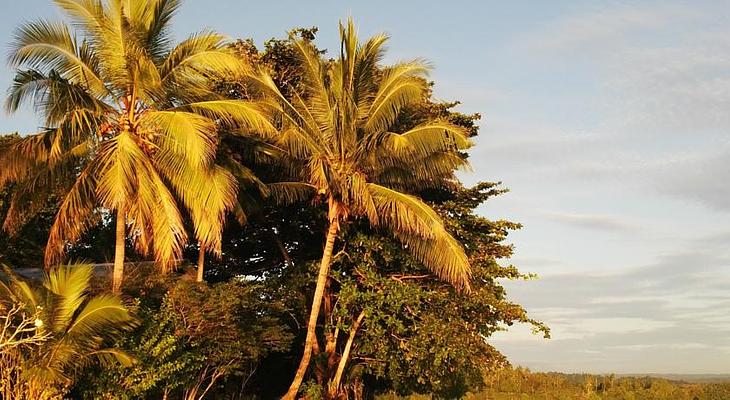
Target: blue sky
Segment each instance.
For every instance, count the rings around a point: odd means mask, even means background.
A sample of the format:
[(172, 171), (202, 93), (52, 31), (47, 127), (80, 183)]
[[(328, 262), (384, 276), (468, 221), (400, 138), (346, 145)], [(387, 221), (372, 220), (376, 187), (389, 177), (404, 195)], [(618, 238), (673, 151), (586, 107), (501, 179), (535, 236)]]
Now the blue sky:
[[(553, 328), (553, 339), (547, 341), (530, 335), (528, 328), (516, 328), (491, 340), (517, 364), (541, 370), (635, 373), (730, 373), (730, 148), (730, 2), (676, 1), (427, 2), (387, 1), (350, 2), (344, 1), (279, 1), (259, 2), (186, 0), (175, 24), (177, 37), (208, 27), (237, 38), (251, 37), (259, 44), (294, 27), (319, 26), (318, 45), (336, 49), (337, 20), (354, 15), (362, 36), (384, 31), (392, 35), (388, 61), (424, 56), (434, 64), (435, 96), (445, 100), (462, 100), (461, 111), (482, 113), (480, 138), (472, 156), (473, 171), (461, 175), (466, 184), (481, 180), (502, 181), (512, 191), (479, 210), (490, 218), (506, 218), (525, 224), (512, 238), (517, 250), (512, 263), (540, 276), (539, 280), (507, 283), (511, 297)], [(0, 36), (8, 40), (18, 23), (40, 17), (59, 17), (49, 0), (27, 0), (2, 4)], [(0, 132), (32, 132), (38, 123), (28, 109), (0, 120)], [(0, 66), (0, 87), (6, 88), (13, 72)]]

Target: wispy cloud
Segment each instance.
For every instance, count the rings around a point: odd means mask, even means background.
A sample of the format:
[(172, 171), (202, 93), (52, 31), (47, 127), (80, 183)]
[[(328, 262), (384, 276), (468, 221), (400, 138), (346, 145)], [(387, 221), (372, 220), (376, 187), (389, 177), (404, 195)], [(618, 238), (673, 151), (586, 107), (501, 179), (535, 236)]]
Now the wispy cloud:
[[(714, 152), (698, 156), (681, 158), (670, 163), (663, 170), (654, 172), (655, 177), (654, 187), (662, 193), (679, 198), (695, 201), (712, 208), (725, 212), (730, 211), (730, 185), (726, 184), (730, 181), (730, 146), (720, 153)], [(730, 110), (730, 103), (727, 108)]]
[(621, 217), (597, 214), (588, 214), (557, 212), (543, 212), (542, 215), (546, 218), (555, 222), (581, 228), (593, 230), (615, 232), (637, 232), (640, 228), (638, 225), (627, 221), (626, 219)]
[[(659, 256), (653, 263), (604, 273), (590, 271), (547, 276), (532, 282), (508, 282), (508, 288), (516, 300), (525, 303), (534, 317), (546, 321), (553, 329), (553, 339), (546, 341), (519, 331), (497, 337), (494, 343), (517, 360), (530, 363), (538, 368), (553, 369), (556, 364), (551, 359), (561, 350), (564, 363), (592, 372), (626, 371), (630, 364), (633, 372), (698, 372), (698, 368), (705, 372), (722, 372), (730, 368), (730, 359), (717, 356), (718, 349), (730, 347), (730, 316), (726, 313), (730, 305), (729, 278), (725, 272), (730, 268), (730, 249), (724, 240), (728, 233), (720, 233), (687, 240), (684, 248)], [(684, 364), (666, 361), (665, 354), (684, 357)], [(600, 352), (603, 362), (593, 365), (595, 352)], [(567, 351), (572, 348), (591, 351)]]

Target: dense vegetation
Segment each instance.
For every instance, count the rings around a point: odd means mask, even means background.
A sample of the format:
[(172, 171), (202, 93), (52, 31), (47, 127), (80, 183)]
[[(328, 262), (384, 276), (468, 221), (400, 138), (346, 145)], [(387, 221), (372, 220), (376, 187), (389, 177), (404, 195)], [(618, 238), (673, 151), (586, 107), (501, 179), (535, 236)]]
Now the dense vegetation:
[[(730, 383), (701, 383), (677, 381), (651, 377), (618, 377), (611, 375), (566, 374), (558, 373), (537, 373), (521, 368), (507, 368), (490, 374), (487, 379), (486, 388), (481, 391), (467, 394), (465, 398), (469, 399), (510, 400), (678, 400), (720, 400), (730, 398)], [(394, 395), (382, 395), (380, 400), (392, 400), (399, 397)], [(428, 398), (428, 396), (409, 396), (413, 400)]]
[[(18, 71), (5, 105), (10, 112), (29, 102), (44, 121), (41, 133), (0, 137), (0, 261), (7, 264), (0, 289), (0, 391), (3, 399), (130, 399), (347, 398), (368, 398), (381, 393), (427, 393), (450, 399), (485, 388), (486, 379), (509, 364), (487, 341), (493, 332), (515, 323), (526, 323), (547, 337), (549, 329), (508, 299), (499, 279), (528, 279), (513, 266), (499, 263), (514, 251), (504, 240), (520, 224), (478, 216), (476, 209), (506, 191), (496, 182), (464, 187), (454, 174), (466, 167), (479, 116), (455, 112), (458, 102), (439, 102), (432, 97), (427, 64), (419, 59), (383, 66), (385, 34), (359, 41), (352, 20), (340, 26), (341, 49), (332, 57), (315, 45), (317, 29), (294, 29), (286, 38), (269, 40), (260, 50), (249, 40), (228, 41), (212, 31), (195, 34), (175, 46), (169, 37), (169, 24), (180, 2), (174, 0), (132, 1), (55, 0), (71, 24), (41, 21), (27, 23), (17, 31), (9, 61)], [(45, 265), (49, 273), (42, 281), (22, 278), (13, 269)], [(80, 261), (111, 264), (112, 268), (57, 263)]]

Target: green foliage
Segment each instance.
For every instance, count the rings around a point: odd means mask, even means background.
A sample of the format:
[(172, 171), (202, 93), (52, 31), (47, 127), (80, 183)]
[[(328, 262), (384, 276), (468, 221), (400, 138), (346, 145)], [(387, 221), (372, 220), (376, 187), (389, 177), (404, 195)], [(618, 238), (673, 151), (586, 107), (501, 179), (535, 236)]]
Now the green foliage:
[(617, 377), (613, 375), (601, 376), (582, 374), (533, 373), (525, 369), (518, 368), (501, 370), (489, 375), (487, 387), (484, 391), (466, 396), (470, 399), (484, 399), (505, 400), (512, 399), (585, 400), (714, 400), (730, 398), (730, 383), (691, 383), (648, 377)]
[[(523, 368), (506, 368), (490, 372), (486, 377), (486, 387), (481, 391), (467, 393), (459, 398), (474, 400), (718, 400), (730, 398), (730, 383), (693, 383), (650, 377), (618, 377), (614, 375), (566, 374), (558, 373), (535, 373)], [(399, 396), (393, 393), (377, 396), (377, 400), (425, 400), (433, 397), (427, 395), (415, 396)]]
[[(380, 65), (388, 38), (381, 34), (360, 42), (352, 19), (340, 26), (341, 51), (337, 59), (327, 60), (307, 37), (301, 38), (292, 35), (288, 48), (296, 57), (302, 91), (287, 96), (270, 76), (261, 70), (247, 78), (248, 85), (261, 94), (263, 107), (271, 109), (279, 134), (274, 137), (258, 134), (271, 142), (284, 153), (283, 161), (294, 165), (292, 181), (298, 183), (297, 187), (309, 188), (309, 198), (328, 203), (330, 223), (346, 223), (350, 217), (365, 218), (374, 226), (388, 230), (441, 278), (461, 288), (468, 289), (469, 266), (462, 248), (444, 229), (438, 216), (412, 192), (417, 189), (441, 186), (452, 179), (455, 170), (468, 165), (457, 153), (472, 146), (466, 130), (445, 120), (428, 119), (404, 132), (392, 132), (402, 109), (423, 102), (428, 94), (428, 82), (424, 79), (430, 67), (420, 59), (385, 66)], [(285, 199), (291, 201), (297, 196), (290, 193)]]
[(117, 344), (135, 354), (139, 362), (131, 368), (95, 369), (84, 374), (88, 378), (75, 389), (80, 395), (90, 399), (156, 399), (165, 395), (172, 399), (177, 398), (203, 397), (207, 395), (223, 396), (228, 387), (238, 390), (244, 387), (261, 362), (269, 353), (288, 350), (292, 337), (280, 320), (284, 308), (274, 297), (266, 294), (266, 290), (259, 285), (232, 281), (211, 286), (182, 280), (171, 287), (159, 305), (146, 298), (138, 307), (142, 325)]
[(28, 398), (54, 398), (62, 395), (74, 382), (81, 367), (97, 362), (105, 366), (119, 365), (128, 366), (134, 362), (134, 358), (117, 347), (106, 345), (132, 326), (134, 320), (117, 296), (109, 294), (91, 295), (90, 282), (94, 268), (88, 265), (70, 265), (52, 269), (45, 277), (41, 286), (21, 279), (6, 267), (0, 277), (0, 311), (20, 307), (26, 315), (35, 315), (34, 328), (20, 332), (20, 336), (42, 336), (44, 340), (31, 346), (18, 347), (7, 357), (0, 358), (0, 370), (20, 369), (22, 373), (15, 375), (16, 382), (3, 382), (3, 386), (12, 385), (26, 388)]
[(161, 307), (138, 306), (138, 316), (143, 322), (136, 331), (122, 338), (117, 344), (120, 348), (125, 348), (137, 358), (137, 363), (130, 368), (93, 368), (84, 372), (85, 380), (79, 383), (73, 390), (80, 398), (91, 399), (113, 399), (126, 400), (143, 398), (154, 395), (159, 397), (165, 390), (170, 391), (182, 387), (197, 368), (195, 364), (202, 361), (202, 356), (189, 350), (182, 337), (175, 335), (173, 315), (164, 303)]
[[(78, 97), (93, 104), (60, 103), (92, 113), (88, 131), (56, 118), (68, 114), (54, 108), (53, 130), (25, 138), (12, 137), (12, 153), (0, 146), (0, 164), (14, 167), (0, 172), (0, 178), (15, 182), (0, 193), (0, 218), (9, 208), (8, 200), (27, 205), (14, 189), (30, 188), (27, 172), (65, 178), (43, 188), (59, 194), (63, 211), (54, 208), (36, 227), (46, 233), (54, 225), (56, 251), (102, 261), (111, 255), (113, 210), (126, 201), (128, 222), (133, 231), (125, 244), (164, 259), (179, 255), (184, 239), (182, 217), (199, 242), (222, 258), (209, 261), (207, 276), (212, 286), (180, 280), (163, 284), (143, 272), (138, 287), (128, 273), (126, 293), (136, 296), (135, 310), (141, 325), (113, 343), (136, 357), (134, 366), (88, 365), (71, 388), (74, 399), (236, 398), (242, 393), (271, 399), (284, 393), (300, 353), (327, 221), (343, 222), (316, 332), (320, 345), (303, 391), (311, 399), (331, 397), (327, 385), (341, 360), (350, 334), (354, 339), (339, 395), (432, 393), (449, 399), (485, 387), (485, 376), (508, 363), (488, 342), (490, 335), (505, 325), (527, 323), (547, 336), (547, 328), (527, 315), (522, 307), (509, 301), (499, 279), (529, 279), (514, 267), (497, 262), (513, 254), (506, 235), (521, 225), (506, 221), (490, 221), (475, 214), (482, 202), (505, 191), (496, 184), (484, 183), (464, 189), (453, 175), (457, 167), (465, 167), (471, 138), (477, 134), (479, 116), (456, 112), (457, 102), (434, 101), (425, 73), (428, 66), (420, 60), (379, 67), (385, 36), (377, 35), (359, 46), (351, 25), (342, 29), (343, 49), (338, 60), (330, 60), (313, 43), (317, 28), (293, 30), (288, 38), (268, 40), (260, 53), (250, 41), (240, 41), (227, 48), (216, 33), (194, 36), (173, 49), (157, 46), (147, 54), (127, 54), (140, 62), (134, 82), (141, 94), (137, 102), (154, 111), (134, 131), (103, 113), (95, 115), (94, 103), (111, 115), (121, 115), (126, 89), (118, 86), (131, 78), (117, 69), (118, 55), (110, 55), (110, 67), (96, 71), (104, 85), (87, 81)], [(36, 95), (53, 96), (80, 89), (74, 70), (64, 63), (61, 75), (46, 74), (53, 85)], [(256, 116), (262, 109), (273, 112), (278, 134)], [(256, 67), (240, 74), (218, 74), (234, 64)], [(225, 224), (220, 209), (233, 209), (220, 239), (216, 233)], [(90, 175), (98, 160), (103, 163), (104, 174)], [(148, 20), (142, 1), (137, 4), (141, 20)], [(147, 80), (157, 71), (173, 78)], [(94, 102), (122, 99), (108, 108)], [(12, 249), (10, 256), (22, 257), (30, 251)], [(19, 79), (40, 80), (41, 76), (19, 74)], [(190, 258), (197, 256), (197, 244), (188, 248)], [(186, 53), (196, 62), (186, 67)], [(335, 203), (334, 217), (325, 209)], [(157, 93), (158, 84), (171, 90)], [(106, 56), (106, 48), (91, 58)], [(98, 94), (111, 87), (112, 94)]]
[[(99, 222), (99, 209), (118, 211), (120, 224), (129, 225), (136, 250), (145, 255), (153, 255), (162, 268), (168, 268), (181, 254), (188, 237), (183, 221), (185, 215), (192, 220), (195, 239), (214, 252), (220, 252), (220, 233), (223, 213), (231, 208), (236, 189), (234, 177), (214, 164), (218, 124), (235, 125), (268, 132), (272, 126), (259, 109), (245, 101), (227, 99), (215, 91), (213, 76), (237, 75), (244, 67), (229, 49), (223, 36), (209, 31), (197, 33), (173, 46), (169, 23), (181, 3), (176, 0), (101, 2), (63, 0), (55, 2), (67, 20), (61, 21), (38, 20), (25, 23), (15, 31), (8, 62), (17, 71), (6, 102), (6, 110), (13, 112), (26, 102), (35, 108), (45, 127), (41, 132), (15, 139), (0, 152), (0, 188), (13, 183), (12, 204), (5, 216), (3, 229), (15, 233), (43, 204), (37, 200), (53, 195), (61, 199), (44, 250), (47, 267), (62, 260), (68, 247)], [(122, 250), (124, 238), (123, 234), (117, 239)], [(115, 276), (117, 290), (122, 276)], [(123, 262), (120, 251), (118, 266)]]
[[(489, 221), (477, 216), (474, 211), (485, 199), (504, 192), (493, 184), (482, 184), (468, 191), (448, 178), (430, 188), (413, 185), (402, 190), (422, 196), (438, 211), (446, 229), (468, 248), (478, 294), (464, 298), (441, 282), (398, 241), (358, 219), (340, 237), (344, 244), (335, 259), (335, 270), (331, 276), (328, 296), (335, 309), (322, 322), (324, 333), (339, 328), (340, 342), (335, 353), (342, 351), (342, 342), (360, 311), (367, 310), (362, 329), (355, 337), (353, 365), (346, 369), (346, 384), (357, 386), (358, 381), (366, 382), (369, 390), (383, 391), (396, 387), (401, 393), (439, 391), (445, 394), (458, 393), (481, 385), (481, 370), (503, 364), (505, 359), (484, 340), (502, 324), (524, 322), (544, 330), (542, 325), (529, 319), (522, 308), (507, 301), (505, 291), (497, 282), (498, 278), (517, 279), (528, 278), (512, 266), (502, 266), (494, 260), (509, 257), (513, 248), (503, 242), (509, 231), (521, 226), (507, 221)], [(224, 257), (211, 265), (209, 276), (226, 277), (235, 272), (265, 278), (269, 284), (289, 294), (287, 302), (302, 325), (320, 257), (324, 212), (321, 206), (296, 203), (284, 207), (266, 206), (243, 228), (230, 224), (224, 234)], [(250, 41), (237, 41), (235, 48), (240, 57), (265, 68), (285, 99), (296, 101), (295, 95), (307, 96), (308, 87), (317, 83), (306, 79), (311, 61), (301, 56), (302, 47), (320, 55), (324, 52), (314, 46), (310, 30), (297, 30), (286, 39), (268, 41), (260, 53)], [(476, 136), (479, 114), (462, 114), (454, 110), (458, 102), (441, 103), (431, 98), (430, 86), (424, 83), (420, 97), (402, 106), (390, 129), (403, 134), (431, 121), (445, 121), (460, 128), (468, 136)], [(307, 391), (324, 382), (338, 355), (316, 354)], [(256, 96), (246, 84), (228, 82), (222, 90), (237, 98)], [(273, 168), (256, 169), (257, 176), (281, 179), (282, 175), (271, 175)], [(454, 169), (446, 168), (443, 177), (451, 177)], [(408, 351), (402, 349), (403, 342), (409, 342)], [(416, 312), (404, 313), (406, 305)], [(417, 275), (418, 280), (399, 277)], [(401, 340), (394, 338), (389, 332), (396, 332)], [(320, 332), (320, 344), (327, 340)], [(291, 368), (285, 361), (284, 368)]]
[(428, 195), (451, 231), (467, 249), (474, 276), (471, 294), (463, 295), (436, 279), (420, 262), (408, 254), (398, 242), (360, 227), (348, 233), (346, 247), (336, 261), (332, 277), (339, 287), (334, 320), (349, 321), (361, 311), (367, 315), (358, 338), (352, 373), (372, 377), (386, 388), (401, 393), (433, 393), (452, 398), (482, 386), (483, 371), (496, 369), (507, 363), (504, 357), (486, 342), (490, 335), (504, 326), (517, 322), (530, 324), (547, 336), (548, 329), (537, 321), (531, 320), (520, 306), (509, 302), (498, 278), (526, 278), (512, 266), (501, 266), (496, 260), (512, 255), (512, 247), (503, 243), (509, 230), (519, 228), (518, 224), (502, 221), (491, 221), (475, 214), (475, 209), (491, 197), (505, 192), (491, 183), (482, 183), (473, 188)]

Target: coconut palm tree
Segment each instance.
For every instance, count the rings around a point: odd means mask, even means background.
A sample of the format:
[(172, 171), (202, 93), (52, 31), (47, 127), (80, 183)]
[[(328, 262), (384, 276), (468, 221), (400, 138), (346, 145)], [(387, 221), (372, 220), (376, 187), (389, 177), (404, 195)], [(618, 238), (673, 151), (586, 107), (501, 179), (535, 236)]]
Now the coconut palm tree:
[(191, 208), (191, 218), (198, 247), (197, 281), (202, 283), (204, 276), (205, 253), (210, 253), (219, 258), (222, 254), (221, 233), (225, 225), (226, 216), (230, 213), (241, 226), (248, 222), (249, 214), (261, 208), (265, 200), (270, 194), (269, 187), (274, 187), (288, 195), (286, 183), (264, 183), (251, 168), (255, 167), (271, 169), (278, 162), (282, 160), (281, 151), (247, 129), (237, 126), (229, 126), (221, 125), (218, 131), (218, 145), (214, 164), (208, 170), (204, 178), (209, 184), (199, 187), (190, 197), (189, 202), (195, 203)]
[(447, 231), (436, 212), (412, 193), (424, 188), (442, 185), (452, 179), (455, 168), (466, 166), (466, 160), (457, 152), (471, 145), (464, 130), (445, 121), (433, 120), (404, 132), (391, 131), (404, 107), (423, 100), (429, 85), (424, 78), (429, 68), (423, 61), (415, 60), (384, 67), (378, 66), (384, 54), (385, 35), (377, 35), (359, 44), (352, 19), (344, 26), (340, 25), (341, 50), (338, 59), (326, 61), (308, 40), (295, 40), (295, 46), (304, 70), (305, 93), (295, 93), (288, 100), (265, 73), (250, 78), (267, 97), (267, 106), (274, 114), (280, 133), (274, 140), (293, 162), (300, 166), (298, 179), (328, 206), (328, 227), (308, 323), (304, 351), (299, 367), (285, 399), (294, 399), (309, 365), (320, 307), (328, 277), (334, 247), (341, 225), (352, 218), (365, 218), (373, 227), (389, 230), (420, 260), (438, 276), (462, 290), (469, 289), (470, 266), (462, 247)]
[(193, 225), (194, 233), (199, 249), (199, 256), (197, 266), (197, 281), (202, 283), (204, 275), (204, 266), (205, 254), (209, 251), (217, 256), (221, 256), (222, 236), (226, 214), (234, 209), (236, 205), (238, 183), (233, 174), (219, 164), (215, 164), (203, 172), (207, 175), (201, 178), (207, 180), (207, 184), (198, 187), (186, 194), (189, 198), (186, 202), (192, 205), (190, 213)]
[(22, 368), (22, 372), (11, 375), (19, 381), (2, 383), (17, 388), (23, 388), (26, 398), (43, 399), (61, 397), (64, 391), (73, 381), (73, 374), (79, 368), (90, 362), (99, 361), (104, 363), (115, 362), (128, 366), (135, 360), (120, 349), (104, 347), (106, 340), (132, 326), (134, 320), (117, 295), (110, 294), (90, 295), (90, 286), (93, 270), (92, 265), (71, 265), (52, 269), (45, 277), (39, 288), (21, 279), (6, 266), (0, 280), (0, 303), (23, 307), (23, 314), (35, 316), (34, 331), (24, 334), (42, 337), (41, 341), (33, 345), (16, 348), (13, 356), (3, 359), (13, 365), (0, 365), (0, 369)]
[[(22, 103), (29, 102), (43, 118), (45, 128), (39, 133), (22, 138), (0, 150), (0, 187), (9, 182), (15, 182), (15, 195), (3, 228), (12, 233), (40, 203), (33, 200), (52, 192), (60, 196), (60, 207), (51, 230), (45, 255), (47, 267), (61, 261), (68, 242), (74, 242), (97, 220), (110, 216), (99, 209), (111, 211), (116, 225), (113, 288), (116, 293), (121, 288), (126, 237), (131, 237), (138, 251), (144, 254), (152, 253), (165, 272), (179, 256), (187, 239), (178, 202), (182, 203), (197, 220), (195, 237), (206, 246), (215, 246), (215, 237), (221, 235), (215, 218), (196, 218), (207, 211), (197, 208), (211, 205), (201, 194), (219, 191), (206, 185), (232, 185), (230, 177), (213, 167), (218, 125), (243, 126), (262, 131), (271, 130), (271, 125), (254, 104), (246, 101), (225, 99), (214, 91), (212, 77), (239, 75), (246, 67), (229, 51), (224, 36), (208, 31), (195, 34), (172, 47), (170, 22), (180, 2), (176, 0), (54, 0), (71, 23), (40, 21), (27, 23), (16, 31), (8, 62), (18, 69), (6, 103), (7, 110), (13, 113)], [(235, 192), (235, 187), (228, 187), (222, 193)], [(216, 203), (216, 210), (228, 204)]]

